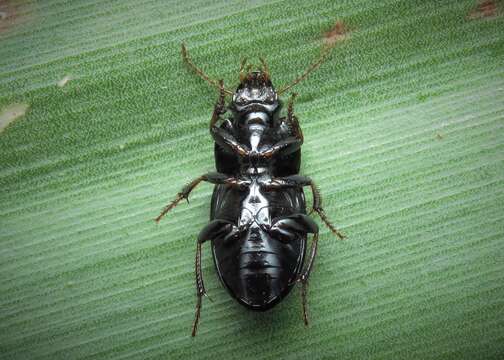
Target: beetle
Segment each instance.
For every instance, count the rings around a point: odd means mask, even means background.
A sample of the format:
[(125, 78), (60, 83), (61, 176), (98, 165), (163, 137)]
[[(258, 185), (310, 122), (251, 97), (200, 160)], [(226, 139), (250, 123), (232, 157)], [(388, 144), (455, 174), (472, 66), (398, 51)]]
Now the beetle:
[[(322, 207), (321, 196), (313, 180), (299, 174), (303, 136), (297, 117), (293, 113), (294, 94), (290, 97), (286, 116), (281, 117), (280, 112), (283, 104), (279, 96), (306, 77), (323, 63), (329, 52), (329, 48), (324, 48), (319, 58), (290, 84), (277, 91), (271, 81), (266, 62), (261, 58), (262, 68), (250, 72), (252, 65), (246, 66), (246, 59), (240, 63), (240, 83), (234, 92), (225, 88), (222, 80), (216, 81), (207, 76), (192, 60), (182, 43), (182, 55), (184, 63), (204, 80), (219, 89), (219, 95), (210, 122), (210, 132), (215, 142), (214, 149), (216, 171), (202, 175), (186, 185), (156, 218), (156, 223), (183, 199), (187, 200), (192, 190), (203, 181), (215, 184), (211, 201), (210, 222), (203, 228), (198, 236), (195, 262), (197, 301), (191, 336), (195, 336), (199, 322), (203, 296), (207, 295), (204, 285), (201, 267), (202, 245), (206, 240), (211, 240), (214, 263), (220, 280), (233, 298), (250, 310), (263, 311), (270, 309), (284, 298), (297, 282), (301, 283), (302, 308), (304, 324), (308, 325), (307, 308), (307, 284), (317, 251), (319, 227), (306, 213), (306, 203), (303, 187), (310, 187), (313, 199), (312, 212), (316, 212), (335, 235), (342, 239), (344, 235), (331, 224)], [(313, 234), (310, 252), (304, 267), (308, 234)], [(229, 104), (225, 106), (225, 95), (233, 96)], [(226, 119), (222, 116), (229, 111), (232, 115)]]

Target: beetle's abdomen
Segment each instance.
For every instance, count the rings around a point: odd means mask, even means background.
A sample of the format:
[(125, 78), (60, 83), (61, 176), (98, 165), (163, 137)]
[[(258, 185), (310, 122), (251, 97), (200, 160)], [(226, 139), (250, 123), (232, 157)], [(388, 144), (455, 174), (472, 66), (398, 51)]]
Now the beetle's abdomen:
[(249, 252), (242, 255), (240, 260), (241, 266), (239, 270), (239, 275), (240, 283), (234, 284), (233, 289), (239, 301), (254, 309), (261, 310), (265, 310), (270, 307), (275, 300), (283, 297), (289, 285), (294, 279), (291, 278), (293, 274), (288, 269), (283, 267), (277, 254), (263, 251)]
[(302, 266), (304, 256), (305, 238), (300, 238), (288, 243), (283, 243), (276, 239), (270, 237), (267, 233), (260, 229), (252, 227), (242, 239), (228, 244), (214, 243), (214, 257), (220, 278), (230, 293), (242, 304), (254, 310), (264, 311), (272, 307), (288, 294), (293, 286)]

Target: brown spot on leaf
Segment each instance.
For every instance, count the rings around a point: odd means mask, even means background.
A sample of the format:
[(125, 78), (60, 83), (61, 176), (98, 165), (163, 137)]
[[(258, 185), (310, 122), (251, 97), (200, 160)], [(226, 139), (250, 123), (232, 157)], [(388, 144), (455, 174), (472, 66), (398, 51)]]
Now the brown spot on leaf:
[(0, 113), (0, 133), (11, 123), (15, 120), (23, 116), (26, 112), (28, 108), (28, 104), (12, 104), (4, 108)]
[(349, 32), (347, 28), (343, 22), (341, 21), (337, 21), (329, 31), (324, 34), (324, 43), (329, 46), (332, 46), (338, 42), (342, 41), (348, 38), (349, 36)]
[(12, 28), (16, 25), (24, 22), (31, 17), (31, 11), (26, 11), (27, 5), (20, 2), (10, 1), (6, 1), (0, 0), (0, 34)]
[(479, 19), (483, 18), (494, 17), (497, 13), (497, 8), (496, 4), (494, 0), (486, 0), (484, 1), (480, 1), (476, 7), (472, 10), (470, 12), (467, 17), (472, 20), (473, 19)]

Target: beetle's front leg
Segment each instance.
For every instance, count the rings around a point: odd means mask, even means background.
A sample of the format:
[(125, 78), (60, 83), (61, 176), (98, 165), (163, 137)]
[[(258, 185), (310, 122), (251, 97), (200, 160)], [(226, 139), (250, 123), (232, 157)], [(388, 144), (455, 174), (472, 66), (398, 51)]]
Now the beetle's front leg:
[(195, 274), (197, 298), (194, 322), (192, 326), (192, 336), (195, 337), (200, 317), (203, 296), (208, 296), (204, 285), (201, 262), (202, 256), (202, 244), (208, 240), (214, 241), (212, 240), (223, 237), (224, 241), (230, 239), (237, 238), (241, 231), (239, 228), (229, 221), (217, 219), (212, 221), (202, 229), (198, 237), (195, 261)]
[(219, 97), (214, 107), (214, 109), (210, 123), (210, 129), (215, 126), (221, 115), (222, 115), (226, 112), (225, 107), (225, 91), (223, 83), (223, 80), (219, 80)]
[(213, 126), (210, 130), (212, 136), (215, 142), (220, 146), (226, 151), (230, 153), (236, 154), (242, 157), (246, 157), (250, 154), (250, 150), (245, 146), (240, 143), (230, 132), (223, 128), (215, 126)]
[[(233, 134), (226, 129), (222, 127), (217, 126), (217, 122), (226, 111), (224, 99), (225, 99), (225, 90), (223, 86), (223, 81), (221, 80), (219, 81), (220, 89), (220, 93), (219, 98), (215, 104), (214, 109), (210, 123), (210, 132), (216, 143), (228, 152), (235, 153), (243, 157), (249, 155), (249, 150), (237, 141)], [(230, 126), (229, 124), (226, 125)]]
[(177, 205), (182, 199), (187, 199), (192, 190), (200, 183), (204, 181), (214, 184), (221, 184), (230, 186), (240, 188), (247, 185), (249, 181), (229, 176), (228, 175), (216, 172), (212, 172), (203, 175), (197, 178), (184, 187), (177, 195), (175, 199), (165, 207), (158, 217), (154, 221), (159, 222), (163, 216)]
[(268, 190), (272, 190), (279, 189), (287, 187), (299, 187), (310, 186), (312, 191), (313, 199), (312, 211), (315, 211), (330, 230), (341, 239), (345, 239), (345, 235), (340, 232), (330, 221), (326, 215), (322, 207), (322, 199), (320, 193), (312, 179), (308, 177), (299, 175), (292, 175), (292, 176), (273, 178), (269, 181), (262, 183), (262, 187)]

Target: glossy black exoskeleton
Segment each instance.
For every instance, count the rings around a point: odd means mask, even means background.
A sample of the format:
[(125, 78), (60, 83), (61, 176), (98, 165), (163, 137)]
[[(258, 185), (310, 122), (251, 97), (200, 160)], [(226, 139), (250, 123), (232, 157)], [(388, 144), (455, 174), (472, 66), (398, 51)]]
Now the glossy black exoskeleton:
[[(287, 295), (297, 282), (302, 283), (303, 320), (307, 324), (306, 298), (307, 284), (317, 250), (318, 226), (307, 214), (303, 186), (310, 186), (313, 197), (312, 208), (338, 237), (344, 237), (328, 220), (323, 210), (320, 195), (311, 179), (299, 174), (303, 136), (296, 117), (293, 113), (293, 95), (288, 103), (287, 116), (280, 117), (282, 103), (278, 96), (303, 79), (324, 61), (327, 51), (297, 79), (277, 92), (271, 82), (266, 63), (261, 59), (263, 66), (259, 71), (244, 71), (245, 60), (240, 68), (240, 84), (234, 93), (225, 89), (222, 81), (217, 82), (211, 79), (192, 62), (183, 44), (182, 47), (183, 60), (199, 75), (210, 84), (218, 87), (220, 92), (210, 123), (210, 130), (215, 142), (215, 159), (217, 171), (200, 176), (185, 187), (170, 204), (166, 206), (156, 220), (157, 222), (180, 201), (188, 198), (189, 194), (200, 182), (205, 181), (215, 184), (211, 205), (210, 221), (202, 230), (198, 238), (195, 264), (196, 270), (197, 306), (191, 335), (195, 335), (200, 315), (202, 297), (206, 294), (201, 271), (201, 250), (203, 241), (211, 240), (214, 262), (220, 279), (232, 296), (241, 304), (253, 310), (263, 311), (271, 308)], [(308, 261), (304, 267), (308, 233), (314, 234)], [(226, 110), (225, 95), (232, 95), (232, 99)], [(228, 119), (223, 117), (228, 110), (231, 115)]]

